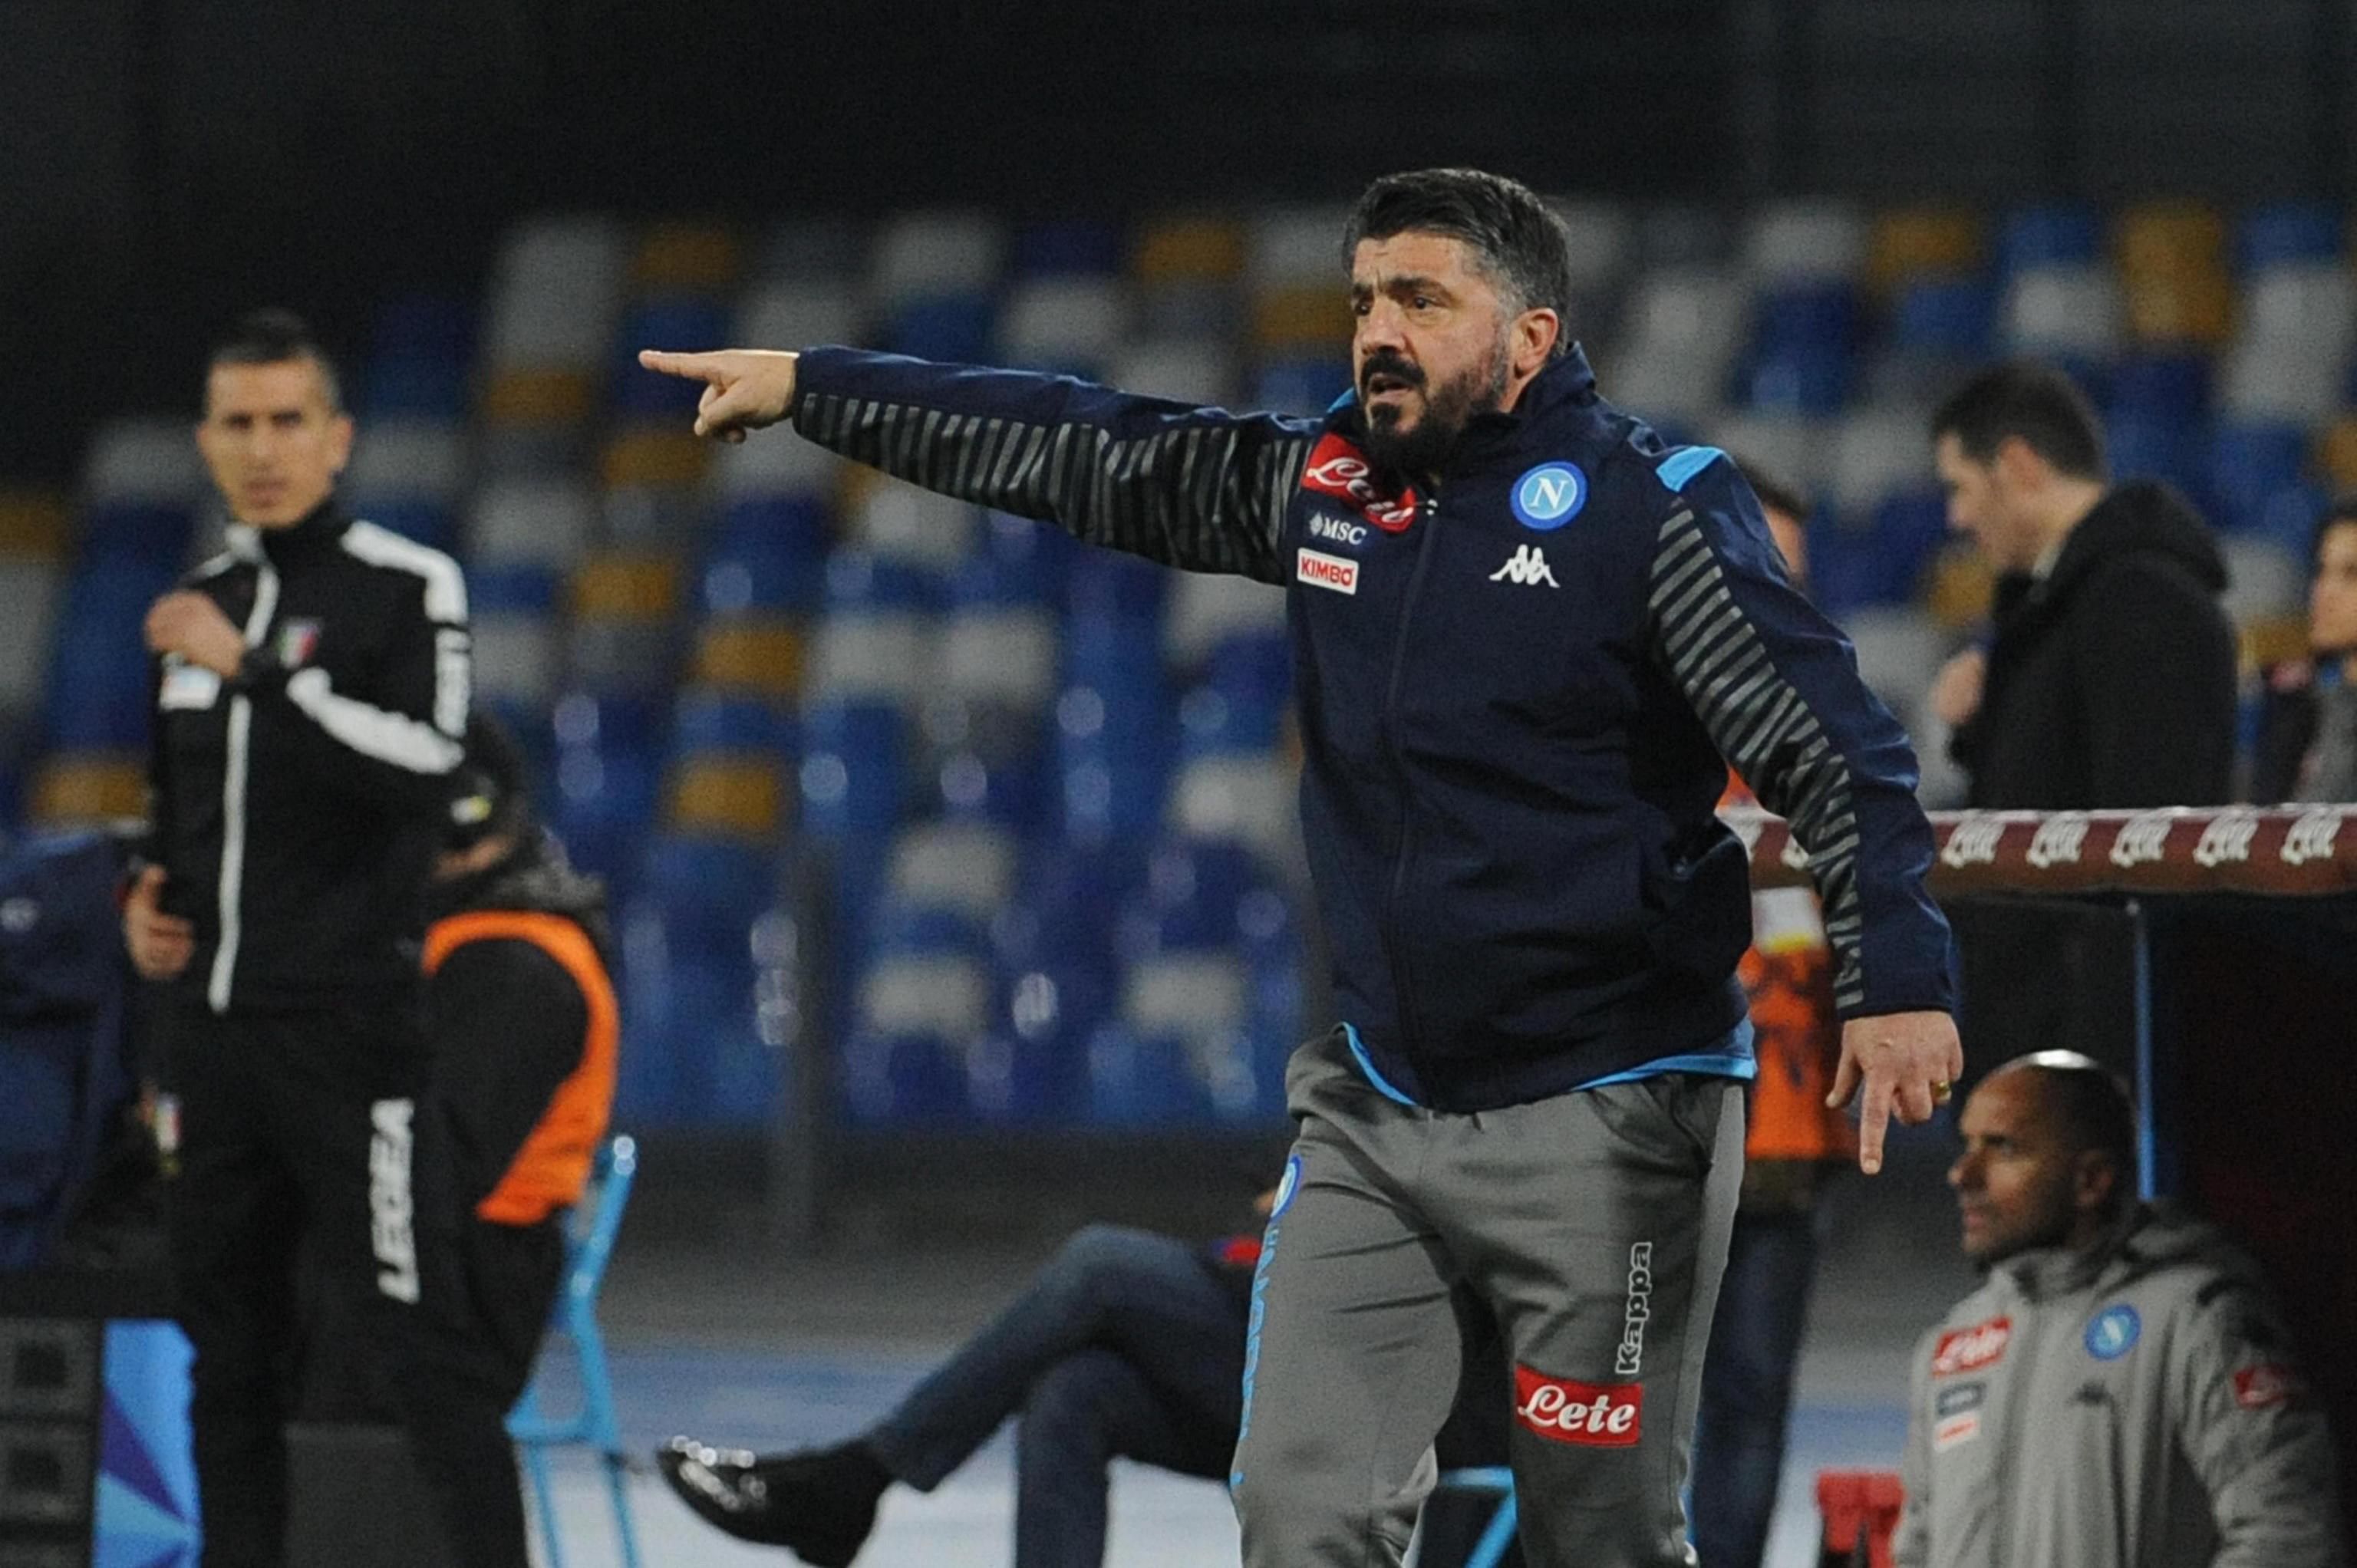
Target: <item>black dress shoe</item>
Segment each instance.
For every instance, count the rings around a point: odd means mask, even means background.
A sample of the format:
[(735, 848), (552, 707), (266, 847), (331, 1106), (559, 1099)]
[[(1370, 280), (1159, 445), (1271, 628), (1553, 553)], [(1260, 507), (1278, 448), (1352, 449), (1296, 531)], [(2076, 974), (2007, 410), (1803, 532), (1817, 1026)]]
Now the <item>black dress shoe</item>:
[(818, 1452), (770, 1455), (718, 1448), (679, 1435), (656, 1452), (657, 1466), (670, 1487), (698, 1516), (730, 1536), (751, 1542), (786, 1547), (814, 1568), (847, 1568), (873, 1529), (877, 1502), (892, 1479), (869, 1452), (857, 1443)]
[(787, 1545), (787, 1538), (777, 1530), (766, 1483), (758, 1472), (759, 1457), (748, 1450), (718, 1449), (686, 1436), (675, 1436), (655, 1453), (658, 1469), (673, 1492), (699, 1517), (732, 1537), (761, 1544)]

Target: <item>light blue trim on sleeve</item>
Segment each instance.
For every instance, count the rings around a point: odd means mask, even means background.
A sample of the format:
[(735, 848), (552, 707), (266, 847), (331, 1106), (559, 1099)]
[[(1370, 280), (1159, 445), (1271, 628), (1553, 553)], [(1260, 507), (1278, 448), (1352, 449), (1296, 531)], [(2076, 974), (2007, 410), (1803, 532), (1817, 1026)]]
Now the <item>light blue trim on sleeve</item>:
[(1577, 1085), (1574, 1091), (1636, 1081), (1674, 1073), (1716, 1076), (1744, 1081), (1755, 1080), (1758, 1075), (1753, 1027), (1748, 1016), (1713, 1050), (1659, 1058), (1627, 1070)]
[(1386, 1098), (1401, 1105), (1422, 1110), (1418, 1103), (1388, 1081), (1373, 1064), (1355, 1026), (1346, 1022), (1342, 1025), (1351, 1055), (1369, 1083)]
[(1712, 462), (1726, 456), (1719, 448), (1705, 446), (1690, 446), (1677, 449), (1657, 467), (1657, 476), (1673, 492), (1682, 492), (1687, 483)]

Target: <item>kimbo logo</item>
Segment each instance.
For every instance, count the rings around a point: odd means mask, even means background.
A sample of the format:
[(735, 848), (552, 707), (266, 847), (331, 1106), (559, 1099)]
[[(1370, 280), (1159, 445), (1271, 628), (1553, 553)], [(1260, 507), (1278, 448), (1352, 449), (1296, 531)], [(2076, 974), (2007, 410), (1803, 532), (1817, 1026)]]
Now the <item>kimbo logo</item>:
[(1646, 1325), (1650, 1318), (1650, 1300), (1652, 1285), (1651, 1270), (1652, 1244), (1648, 1241), (1634, 1242), (1630, 1251), (1623, 1337), (1616, 1351), (1614, 1373), (1621, 1377), (1637, 1377), (1641, 1371)]

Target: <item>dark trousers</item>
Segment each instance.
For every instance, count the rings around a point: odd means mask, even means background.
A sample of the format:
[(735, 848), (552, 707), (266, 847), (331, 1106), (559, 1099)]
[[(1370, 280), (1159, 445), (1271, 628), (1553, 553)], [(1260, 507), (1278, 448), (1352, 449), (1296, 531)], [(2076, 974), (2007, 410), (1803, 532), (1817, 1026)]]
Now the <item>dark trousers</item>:
[(1764, 1213), (1738, 1212), (1705, 1369), (1693, 1466), (1692, 1529), (1702, 1568), (1760, 1568), (1781, 1474), (1792, 1386), (1817, 1249), (1817, 1215), (1807, 1210)]
[(1244, 1342), (1244, 1296), (1195, 1248), (1158, 1234), (1095, 1225), (1076, 1232), (1016, 1302), (931, 1375), (866, 1436), (869, 1445), (894, 1477), (928, 1491), (972, 1455), (1009, 1414), (1019, 1417), (1015, 1568), (1097, 1568), (1103, 1559), (1109, 1460), (1118, 1456), (1209, 1479), (1225, 1476), (1240, 1415)]
[(183, 1013), (172, 1019), (170, 1085), (178, 1098), (179, 1143), (168, 1198), (170, 1262), (181, 1324), (194, 1348), (190, 1413), (203, 1527), (203, 1568), (274, 1568), (284, 1561), (286, 1501), (285, 1421), (391, 1422), (395, 1412), (385, 1351), (418, 1279), (407, 1177), (414, 1089), (423, 1065), (413, 999), (398, 995), (329, 1009), (270, 1015)]
[(528, 1226), (498, 1225), (445, 1210), (419, 1228), (422, 1294), (413, 1313), (400, 1392), (414, 1452), (442, 1516), (443, 1532), (457, 1568), (528, 1568), (527, 1533), (519, 1472), (504, 1420), (527, 1384), (564, 1269), (565, 1251), (561, 1217)]

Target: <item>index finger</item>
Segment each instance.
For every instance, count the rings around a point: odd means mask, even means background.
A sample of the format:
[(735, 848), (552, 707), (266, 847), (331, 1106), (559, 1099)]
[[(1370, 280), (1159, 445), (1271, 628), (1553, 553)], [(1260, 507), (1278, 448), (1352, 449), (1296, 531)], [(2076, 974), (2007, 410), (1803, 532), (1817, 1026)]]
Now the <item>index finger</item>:
[(716, 354), (705, 353), (683, 353), (642, 349), (637, 356), (641, 366), (651, 371), (680, 377), (702, 380), (717, 386), (722, 377)]
[(1883, 1163), (1886, 1130), (1890, 1112), (1891, 1085), (1888, 1073), (1870, 1069), (1859, 1095), (1859, 1164), (1862, 1173), (1870, 1176), (1878, 1174)]

